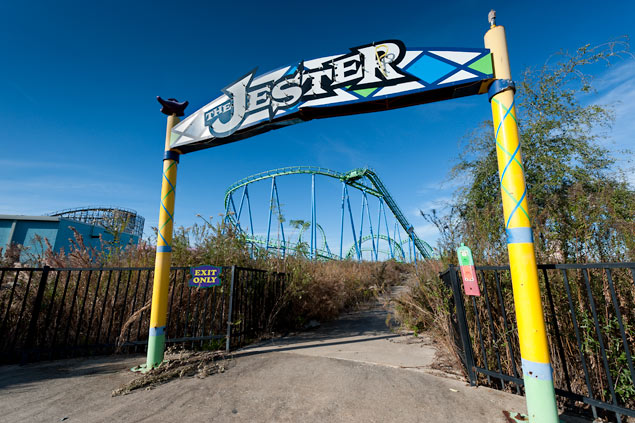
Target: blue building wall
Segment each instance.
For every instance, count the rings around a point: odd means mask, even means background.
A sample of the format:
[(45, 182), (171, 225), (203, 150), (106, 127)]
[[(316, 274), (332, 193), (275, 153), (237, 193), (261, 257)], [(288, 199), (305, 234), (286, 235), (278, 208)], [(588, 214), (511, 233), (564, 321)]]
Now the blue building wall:
[[(0, 247), (4, 251), (9, 243), (23, 245), (25, 249), (20, 256), (20, 261), (38, 261), (47, 247), (44, 239), (48, 240), (55, 253), (63, 252), (67, 254), (72, 250), (72, 245), (76, 237), (73, 227), (81, 236), (86, 247), (93, 247), (99, 251), (105, 246), (112, 245), (114, 236), (101, 227), (58, 217), (40, 216), (22, 216), (0, 215)], [(130, 243), (137, 244), (139, 240), (137, 236), (120, 233), (118, 245), (124, 247)]]
[[(60, 218), (54, 249), (55, 253), (63, 250), (67, 253), (70, 251), (72, 244), (75, 239), (75, 234), (71, 228), (74, 228), (82, 237), (83, 241), (86, 246), (94, 247), (98, 250), (102, 250), (102, 243), (111, 244), (114, 240), (114, 236), (107, 232), (105, 228), (71, 220)], [(124, 246), (128, 245), (132, 241), (133, 245), (138, 243), (138, 237), (130, 235), (122, 232), (119, 236), (119, 245)]]
[(21, 261), (27, 260), (32, 257), (40, 257), (46, 248), (45, 238), (54, 246), (57, 230), (58, 222), (50, 221), (16, 221), (16, 225), (12, 241), (14, 243), (20, 244), (28, 248), (21, 254)]
[(12, 226), (12, 221), (6, 220), (0, 220), (0, 248), (4, 248), (7, 244), (11, 233)]

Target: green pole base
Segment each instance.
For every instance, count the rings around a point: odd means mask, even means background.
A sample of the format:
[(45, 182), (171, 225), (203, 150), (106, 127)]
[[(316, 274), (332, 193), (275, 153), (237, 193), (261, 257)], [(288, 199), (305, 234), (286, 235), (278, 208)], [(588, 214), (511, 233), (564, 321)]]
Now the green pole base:
[(148, 340), (148, 344), (147, 359), (146, 363), (136, 367), (132, 368), (131, 371), (136, 372), (146, 373), (151, 370), (160, 366), (164, 361), (165, 338), (165, 334), (161, 333), (160, 335), (150, 335)]
[(163, 364), (168, 362), (168, 360), (164, 360), (163, 362), (156, 366), (152, 367), (148, 367), (147, 364), (141, 364), (141, 365), (130, 368), (130, 371), (134, 372), (139, 373), (145, 374), (154, 369), (158, 368)]
[(165, 335), (163, 332), (162, 334), (153, 336), (149, 336), (148, 345), (147, 358), (146, 367), (153, 368), (159, 366), (163, 362), (165, 343)]
[(529, 421), (533, 423), (559, 423), (558, 411), (555, 394), (554, 386), (552, 380), (543, 380), (524, 374), (524, 382), (527, 407)]

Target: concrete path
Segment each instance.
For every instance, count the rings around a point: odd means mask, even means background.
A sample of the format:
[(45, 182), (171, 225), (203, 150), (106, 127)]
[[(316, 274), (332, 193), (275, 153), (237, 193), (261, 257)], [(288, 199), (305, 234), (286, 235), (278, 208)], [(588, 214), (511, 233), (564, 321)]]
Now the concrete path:
[(202, 379), (192, 378), (177, 380), (149, 391), (140, 391), (126, 396), (111, 398), (110, 391), (132, 378), (126, 369), (142, 361), (142, 357), (115, 360), (109, 359), (72, 360), (22, 367), (12, 366), (0, 368), (0, 422), (11, 422), (291, 422), (504, 422), (502, 410), (522, 406), (522, 399), (483, 388), (469, 388), (457, 381), (435, 377), (419, 372), (320, 357), (311, 357), (289, 353), (270, 353), (238, 358), (227, 372)]
[[(388, 314), (379, 304), (371, 309), (343, 315), (337, 321), (326, 323), (315, 329), (291, 336), (271, 340), (237, 351), (238, 356), (275, 352), (284, 352), (305, 356), (337, 359), (404, 369), (416, 369), (434, 372), (436, 350), (431, 339), (425, 335), (418, 337), (396, 334), (396, 324), (387, 320)], [(446, 374), (455, 379), (461, 376)]]
[(472, 388), (452, 374), (447, 377), (435, 376), (435, 348), (427, 337), (402, 336), (392, 332), (386, 324), (387, 312), (377, 308), (346, 315), (339, 320), (298, 335), (266, 342), (237, 352), (225, 373), (213, 375), (203, 379), (189, 378), (172, 381), (153, 390), (139, 391), (123, 397), (111, 397), (110, 392), (135, 376), (126, 369), (145, 361), (143, 356), (65, 360), (21, 366), (0, 366), (0, 422), (172, 422), (451, 422), (505, 422), (503, 410), (525, 412), (524, 398), (481, 387)]

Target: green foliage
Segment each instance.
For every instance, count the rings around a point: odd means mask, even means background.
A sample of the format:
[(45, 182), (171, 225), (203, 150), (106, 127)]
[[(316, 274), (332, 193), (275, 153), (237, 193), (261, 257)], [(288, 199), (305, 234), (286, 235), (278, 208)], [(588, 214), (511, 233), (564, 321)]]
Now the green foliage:
[(196, 223), (192, 226), (187, 228), (180, 226), (174, 232), (172, 246), (172, 262), (174, 266), (193, 266), (205, 264), (213, 264), (217, 266), (242, 265), (248, 265), (260, 261), (264, 257), (258, 257), (252, 260), (249, 247), (244, 234), (236, 231), (233, 225), (224, 222), (214, 225), (207, 221), (201, 224)]
[[(517, 87), (516, 103), (529, 205), (538, 261), (543, 263), (635, 261), (635, 192), (616, 167), (616, 154), (622, 159), (630, 157), (629, 151), (608, 151), (605, 140), (613, 120), (613, 111), (610, 105), (592, 104), (587, 95), (593, 93), (592, 78), (587, 75), (589, 68), (609, 61), (626, 51), (626, 43), (613, 43), (596, 48), (582, 47), (572, 55), (560, 55), (559, 61), (526, 71)], [(632, 355), (635, 332), (632, 307), (634, 291), (631, 273), (625, 269), (612, 272), (616, 300), (610, 296), (608, 278), (604, 272), (591, 273), (587, 281), (582, 273), (570, 272), (568, 281), (575, 309), (572, 315), (561, 272), (550, 273), (551, 294), (546, 294), (543, 277), (541, 288), (547, 321), (556, 385), (564, 388), (566, 379), (570, 379), (573, 390), (583, 391), (587, 382), (584, 377), (586, 370), (593, 394), (607, 402), (613, 401), (606, 372), (608, 367), (618, 402), (631, 408), (635, 402), (635, 390), (613, 301), (618, 301), (625, 335)], [(441, 235), (439, 243), (443, 269), (449, 261), (456, 263), (456, 249), (462, 241), (471, 247), (477, 265), (507, 263), (507, 253), (495, 141), (491, 122), (485, 122), (469, 135), (458, 162), (451, 172), (452, 177), (464, 182), (449, 205), (449, 213), (421, 213), (427, 220), (437, 226)], [(438, 276), (424, 270), (411, 292), (400, 300), (397, 309), (401, 319), (412, 328), (426, 327), (441, 341), (453, 346), (448, 320), (455, 312), (441, 300), (450, 298)], [(465, 310), (473, 341), (484, 336), (484, 353), (491, 364), (500, 359), (507, 374), (513, 374), (513, 365), (520, 360), (515, 326), (507, 331), (498, 307), (488, 308), (483, 301), (476, 301)], [(501, 271), (500, 280), (480, 278), (479, 285), (489, 283), (490, 301), (504, 302), (508, 321), (513, 322), (514, 305), (509, 274)], [(491, 312), (494, 320), (493, 328), (485, 323), (477, 336), (474, 321), (477, 315), (484, 321)], [(596, 325), (587, 291), (592, 291), (598, 321)], [(494, 283), (500, 283), (501, 297), (493, 295)], [(477, 364), (483, 366), (481, 354), (475, 354)], [(583, 372), (579, 349), (586, 358)], [(575, 332), (572, 316), (576, 317), (579, 333)], [(559, 323), (557, 335), (553, 323), (555, 318)], [(560, 336), (561, 347), (554, 341)]]
[(450, 302), (452, 295), (450, 290), (440, 281), (438, 276), (445, 266), (441, 261), (428, 260), (419, 265), (416, 272), (409, 273), (407, 283), (409, 288), (406, 293), (393, 300), (396, 311), (396, 315), (403, 325), (417, 334), (426, 331), (435, 335), (438, 340), (445, 343), (450, 351), (451, 337), (448, 322), (453, 311)]
[(310, 247), (308, 243), (301, 240), (301, 236), (303, 232), (311, 226), (311, 223), (303, 220), (292, 220), (288, 223), (290, 223), (291, 227), (298, 231), (298, 239), (296, 243), (295, 252), (297, 256), (305, 258), (309, 258), (309, 252)]
[[(607, 62), (620, 54), (619, 48), (625, 48), (625, 43), (612, 43), (598, 48), (582, 47), (572, 56), (562, 55), (560, 62), (525, 71), (517, 88), (516, 103), (529, 205), (539, 262), (572, 262), (633, 260), (635, 248), (635, 192), (617, 171), (613, 154), (601, 143), (614, 120), (611, 106), (586, 103), (585, 94), (593, 92), (592, 79), (584, 70), (600, 62)], [(444, 257), (454, 261), (454, 251), (459, 242), (466, 242), (472, 249), (478, 263), (500, 263), (506, 261), (505, 236), (496, 150), (491, 122), (485, 122), (468, 137), (458, 163), (452, 168), (451, 177), (469, 181), (458, 190), (448, 215), (424, 214), (425, 218), (438, 226), (442, 234), (440, 246)]]

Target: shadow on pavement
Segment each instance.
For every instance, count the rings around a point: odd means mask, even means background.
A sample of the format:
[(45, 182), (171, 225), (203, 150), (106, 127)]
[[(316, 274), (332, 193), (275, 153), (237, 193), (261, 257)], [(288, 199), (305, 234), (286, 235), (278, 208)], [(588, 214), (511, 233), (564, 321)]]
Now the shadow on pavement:
[(85, 376), (111, 374), (120, 372), (128, 366), (128, 361), (144, 361), (145, 356), (134, 355), (118, 356), (113, 356), (108, 356), (59, 360), (52, 362), (36, 363), (24, 365), (9, 365), (0, 367), (0, 390), (21, 385), (27, 385), (45, 380), (71, 378), (79, 376)]
[[(388, 335), (372, 337), (366, 337), (359, 339), (353, 339), (335, 342), (326, 342), (317, 344), (311, 343), (304, 344), (315, 340), (313, 339), (295, 337), (289, 340), (283, 339), (277, 340), (275, 344), (271, 342), (261, 344), (257, 347), (247, 348), (235, 352), (232, 356), (236, 358), (268, 353), (273, 352), (281, 352), (329, 346), (342, 345), (394, 338), (400, 337), (401, 335), (394, 334), (392, 335)], [(303, 344), (305, 345), (293, 345), (295, 344)]]

